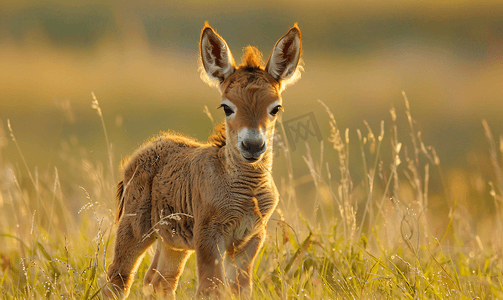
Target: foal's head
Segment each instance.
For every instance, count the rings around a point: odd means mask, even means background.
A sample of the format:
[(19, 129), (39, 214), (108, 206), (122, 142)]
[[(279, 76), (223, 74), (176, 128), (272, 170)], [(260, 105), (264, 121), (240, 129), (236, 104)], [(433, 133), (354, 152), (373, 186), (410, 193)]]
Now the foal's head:
[(200, 52), (203, 69), (202, 78), (209, 84), (217, 87), (223, 96), (220, 107), (224, 110), (226, 117), (226, 129), (227, 143), (245, 162), (252, 163), (259, 161), (267, 151), (272, 149), (273, 135), (278, 112), (282, 109), (281, 93), (287, 85), (295, 82), (300, 76), (300, 70), (299, 63), (301, 51), (301, 35), (300, 30), (296, 24), (282, 37), (276, 43), (265, 67), (262, 61), (262, 56), (258, 49), (250, 46), (245, 48), (241, 65), (236, 67), (232, 54), (225, 40), (220, 36), (206, 23), (202, 31), (200, 46)]

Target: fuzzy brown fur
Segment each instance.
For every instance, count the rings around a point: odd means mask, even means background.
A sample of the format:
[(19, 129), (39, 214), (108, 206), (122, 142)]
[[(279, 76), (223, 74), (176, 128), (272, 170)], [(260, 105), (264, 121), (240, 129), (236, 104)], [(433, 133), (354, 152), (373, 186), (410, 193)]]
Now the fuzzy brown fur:
[(217, 147), (222, 147), (226, 145), (226, 132), (225, 123), (218, 125), (215, 129), (215, 134), (211, 135), (209, 138), (209, 143)]
[[(272, 158), (270, 151), (263, 154), (260, 160), (251, 163), (240, 156), (237, 146), (238, 133), (241, 128), (268, 128), (273, 132), (276, 118), (269, 116), (268, 106), (280, 98), (280, 80), (274, 78), (264, 70), (260, 52), (256, 48), (248, 47), (245, 52), (242, 65), (230, 73), (215, 68), (211, 69), (224, 79), (221, 83), (222, 98), (231, 101), (238, 109), (236, 117), (217, 127), (207, 143), (201, 143), (191, 138), (170, 132), (160, 134), (140, 147), (132, 156), (123, 162), (123, 180), (118, 183), (116, 196), (118, 204), (117, 216), (118, 228), (113, 260), (108, 269), (109, 286), (105, 291), (105, 298), (112, 298), (114, 293), (127, 297), (134, 277), (134, 273), (147, 249), (157, 240), (157, 246), (153, 260), (144, 278), (144, 292), (148, 295), (154, 292), (159, 297), (174, 298), (177, 285), (187, 259), (192, 252), (196, 252), (198, 279), (198, 293), (205, 295), (219, 295), (219, 287), (227, 284), (238, 297), (250, 297), (252, 286), (252, 265), (266, 235), (266, 225), (278, 202), (278, 193), (271, 176)], [(202, 40), (207, 33), (212, 38), (220, 38), (207, 24), (203, 29)], [(217, 45), (222, 45), (226, 42), (210, 41)], [(272, 147), (272, 138), (268, 137), (267, 143)]]

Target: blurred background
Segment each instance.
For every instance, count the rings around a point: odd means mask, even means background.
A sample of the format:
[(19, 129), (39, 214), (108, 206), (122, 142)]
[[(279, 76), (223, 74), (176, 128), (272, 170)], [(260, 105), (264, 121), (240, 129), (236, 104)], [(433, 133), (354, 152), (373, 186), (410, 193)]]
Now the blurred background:
[[(8, 119), (29, 169), (53, 181), (56, 166), (69, 205), (77, 212), (86, 197), (78, 188), (82, 181), (75, 165), (85, 158), (99, 172), (109, 174), (108, 153), (100, 117), (91, 106), (93, 91), (99, 101), (113, 155), (113, 176), (117, 179), (119, 161), (160, 130), (174, 130), (204, 141), (214, 126), (203, 110), (206, 104), (217, 123), (223, 121), (223, 112), (215, 110), (221, 96), (199, 79), (197, 59), (200, 30), (206, 20), (225, 38), (237, 61), (241, 55), (241, 49), (250, 44), (259, 48), (267, 59), (276, 41), (297, 21), (302, 30), (304, 69), (302, 79), (283, 93), (285, 111), (281, 120), (286, 121), (308, 112), (314, 112), (324, 143), (324, 161), (328, 161), (336, 174), (338, 160), (329, 142), (329, 118), (318, 98), (330, 107), (342, 132), (347, 127), (351, 141), (352, 180), (356, 189), (365, 178), (356, 132), (358, 128), (367, 135), (364, 119), (378, 136), (381, 120), (385, 120), (384, 158), (391, 157), (391, 107), (396, 108), (399, 139), (411, 142), (402, 91), (407, 93), (416, 128), (421, 131), (424, 144), (434, 146), (440, 159), (443, 175), (432, 172), (430, 205), (440, 221), (446, 219), (454, 198), (465, 210), (475, 214), (470, 229), (490, 232), (490, 222), (485, 228), (482, 223), (495, 209), (488, 182), (495, 179), (481, 119), (486, 119), (497, 139), (503, 130), (503, 1), (349, 1), (258, 1), (254, 2), (142, 1), (5, 0), (0, 3), (0, 163), (14, 170), (21, 183), (29, 178), (19, 151), (9, 136)], [(308, 152), (302, 142), (292, 154), (293, 174), (298, 183), (298, 198), (303, 209), (310, 212), (308, 199), (315, 189), (307, 166), (302, 158)], [(275, 162), (276, 181), (279, 186), (286, 173), (286, 162), (280, 156)], [(320, 161), (320, 142), (313, 138), (307, 140), (315, 161)], [(439, 221), (437, 230), (440, 235), (446, 226)]]

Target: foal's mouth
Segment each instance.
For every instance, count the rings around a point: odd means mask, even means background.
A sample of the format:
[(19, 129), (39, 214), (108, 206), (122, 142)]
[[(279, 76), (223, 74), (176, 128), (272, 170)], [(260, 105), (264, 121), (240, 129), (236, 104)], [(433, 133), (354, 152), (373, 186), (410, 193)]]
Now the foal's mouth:
[(251, 163), (253, 163), (259, 161), (261, 157), (261, 155), (260, 155), (257, 157), (253, 156), (249, 156), (245, 155), (242, 153), (241, 152), (241, 156), (246, 162)]

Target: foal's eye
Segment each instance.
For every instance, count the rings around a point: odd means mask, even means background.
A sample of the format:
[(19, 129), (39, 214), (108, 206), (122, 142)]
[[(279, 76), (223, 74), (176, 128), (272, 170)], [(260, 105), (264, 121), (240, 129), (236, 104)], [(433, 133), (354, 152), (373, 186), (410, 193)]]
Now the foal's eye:
[(282, 110), (282, 106), (280, 105), (279, 105), (275, 107), (271, 110), (270, 115), (274, 116), (278, 113), (281, 108)]
[(234, 112), (230, 107), (225, 104), (221, 104), (218, 108), (222, 107), (224, 110), (225, 114), (227, 117), (233, 114)]

